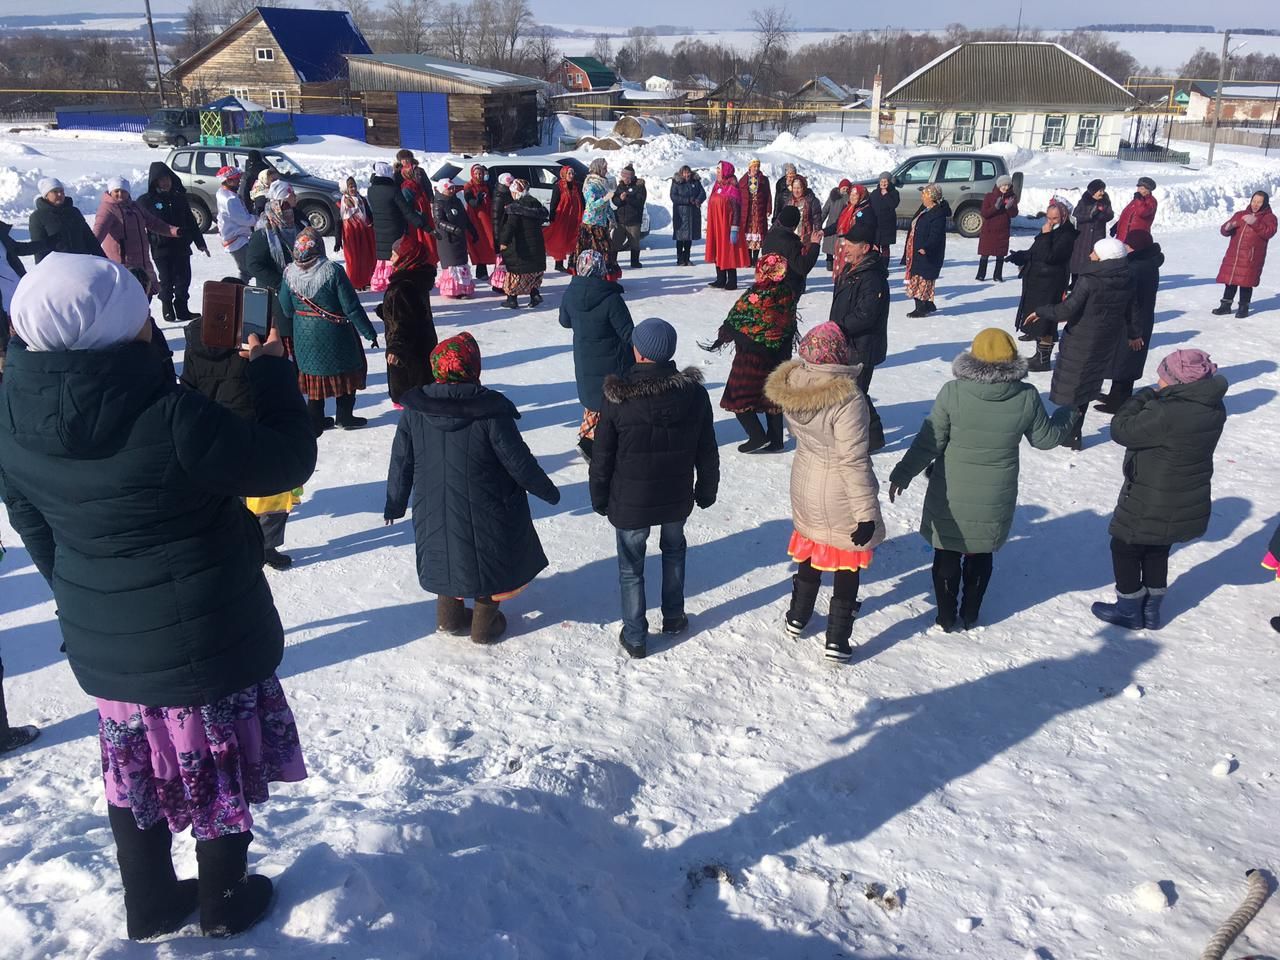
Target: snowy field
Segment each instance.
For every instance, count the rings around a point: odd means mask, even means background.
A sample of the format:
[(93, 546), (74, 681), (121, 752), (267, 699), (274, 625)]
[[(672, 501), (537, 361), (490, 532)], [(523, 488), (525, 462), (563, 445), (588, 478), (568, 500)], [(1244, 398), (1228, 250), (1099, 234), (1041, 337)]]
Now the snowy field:
[[(835, 668), (820, 655), (826, 589), (808, 637), (786, 639), (789, 456), (740, 456), (737, 423), (717, 409), (723, 478), (718, 504), (690, 518), (687, 591), (693, 630), (634, 662), (620, 652), (614, 534), (588, 504), (569, 336), (555, 321), (565, 278), (550, 278), (542, 310), (503, 311), (496, 296), (434, 305), (441, 336), (471, 329), (485, 353), (485, 381), (519, 405), (523, 434), (565, 496), (557, 507), (532, 502), (551, 567), (507, 607), (511, 633), (492, 649), (433, 635), (434, 601), (417, 587), (410, 523), (382, 526), (385, 470), (395, 425), (381, 353), (370, 353), (370, 386), (357, 403), (370, 428), (323, 437), (319, 466), (286, 533), (295, 568), (269, 576), (288, 634), (281, 676), (297, 716), (311, 778), (278, 788), (258, 814), (250, 864), (278, 881), (275, 911), (251, 933), (216, 948), (192, 926), (156, 947), (125, 941), (120, 887), (99, 775), (94, 710), (60, 655), (52, 599), (11, 529), (0, 577), (0, 632), (11, 718), (45, 728), (34, 747), (0, 761), (0, 958), (427, 957), (467, 960), (766, 958), (1101, 960), (1195, 956), (1242, 895), (1247, 867), (1279, 868), (1280, 661), (1268, 618), (1280, 611), (1280, 589), (1257, 564), (1280, 514), (1274, 483), (1280, 420), (1275, 263), (1248, 322), (1214, 316), (1221, 219), (1256, 187), (1280, 188), (1280, 163), (1228, 148), (1212, 170), (1141, 169), (1067, 154), (1018, 157), (1032, 211), (1057, 187), (1072, 197), (1097, 174), (1122, 202), (1140, 172), (1161, 181), (1155, 234), (1166, 253), (1151, 366), (1173, 347), (1206, 348), (1231, 382), (1209, 535), (1174, 552), (1166, 629), (1132, 635), (1092, 620), (1088, 603), (1113, 595), (1106, 528), (1122, 475), (1105, 416), (1089, 412), (1083, 453), (1024, 451), (1020, 506), (976, 632), (946, 636), (933, 629), (928, 546), (915, 532), (926, 484), (921, 479), (884, 512), (890, 535), (864, 579), (856, 663)], [(896, 266), (889, 356), (872, 385), (890, 442), (873, 460), (884, 485), (959, 353), (983, 326), (1011, 326), (1019, 285), (975, 283), (976, 243), (951, 236), (936, 316), (911, 321)], [(139, 178), (158, 155), (127, 137), (28, 136), (0, 141), (0, 213), (22, 238), (38, 175), (58, 175), (90, 217), (108, 176)], [(706, 289), (707, 269), (676, 269), (668, 228), (657, 223), (642, 270), (623, 277), (633, 317), (665, 316), (680, 330), (679, 362), (701, 366), (717, 400), (732, 359), (695, 348), (714, 334), (734, 295)], [(841, 176), (872, 176), (899, 158), (894, 150), (824, 135), (781, 140), (761, 154), (770, 173), (794, 159), (826, 190)], [(704, 169), (719, 157), (667, 139), (627, 152), (663, 203), (661, 178), (685, 160)], [(317, 174), (368, 169), (376, 150), (335, 139), (286, 148)], [(1228, 957), (1280, 955), (1280, 908), (1270, 902)], [(805, 328), (827, 318), (831, 281), (819, 269), (801, 305)], [(195, 257), (196, 282), (233, 272), (229, 256)], [(192, 843), (175, 842), (179, 874), (195, 875)], [(1134, 894), (1149, 881), (1168, 895), (1163, 910)], [(1015, 248), (1030, 243), (1034, 222), (1016, 228)], [(657, 560), (650, 559), (650, 602), (656, 602)], [(1232, 773), (1210, 772), (1230, 753)]]

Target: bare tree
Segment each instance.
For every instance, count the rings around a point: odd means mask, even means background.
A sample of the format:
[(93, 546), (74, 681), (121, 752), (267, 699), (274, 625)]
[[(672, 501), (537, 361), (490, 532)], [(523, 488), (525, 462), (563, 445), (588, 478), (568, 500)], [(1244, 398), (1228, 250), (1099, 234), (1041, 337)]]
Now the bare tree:
[(613, 52), (611, 40), (608, 35), (602, 34), (596, 37), (592, 50), (591, 56), (598, 60), (603, 64), (607, 65), (613, 61)]
[(494, 4), (498, 27), (496, 31), (501, 42), (500, 60), (492, 65), (509, 67), (513, 64), (520, 42), (533, 25), (533, 15), (528, 0), (495, 0)]
[(530, 63), (541, 79), (548, 79), (564, 57), (547, 26), (539, 26), (534, 29), (532, 36), (526, 39), (523, 51), (523, 59)]
[(755, 26), (757, 38), (752, 58), (752, 71), (751, 90), (756, 93), (772, 94), (778, 89), (784, 70), (793, 24), (789, 11), (780, 5), (751, 11), (751, 19)]
[(206, 45), (215, 35), (214, 25), (207, 6), (196, 1), (189, 5), (183, 23), (183, 31), (175, 52), (177, 59), (185, 59)]
[(377, 26), (377, 12), (372, 0), (325, 0), (324, 7), (327, 9), (345, 12), (350, 15), (358, 31), (367, 37), (373, 35)]
[(628, 32), (628, 41), (623, 49), (628, 50), (631, 67), (635, 72), (637, 78), (647, 75), (651, 68), (654, 56), (658, 50), (658, 45), (653, 30), (646, 27), (632, 27)]
[(470, 59), (474, 29), (474, 19), (471, 7), (455, 1), (446, 4), (439, 9), (435, 42), (434, 46), (446, 58), (464, 62)]
[(428, 28), (432, 15), (432, 0), (389, 0), (386, 6), (386, 42), (389, 52), (399, 52), (420, 54), (428, 52)]

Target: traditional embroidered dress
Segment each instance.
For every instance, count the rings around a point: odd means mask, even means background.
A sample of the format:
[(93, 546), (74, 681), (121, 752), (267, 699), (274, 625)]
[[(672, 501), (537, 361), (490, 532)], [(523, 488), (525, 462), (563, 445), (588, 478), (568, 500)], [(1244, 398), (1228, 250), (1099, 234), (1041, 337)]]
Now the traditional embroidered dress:
[(764, 395), (764, 385), (770, 373), (785, 360), (790, 359), (797, 329), (797, 298), (793, 288), (784, 282), (788, 263), (783, 256), (771, 253), (761, 258), (756, 269), (755, 281), (739, 298), (722, 324), (711, 349), (716, 350), (733, 343), (735, 349), (734, 361), (720, 402), (721, 408), (733, 413), (779, 413), (781, 409)]
[(352, 193), (344, 192), (339, 207), (342, 220), (342, 240), (345, 270), (354, 287), (359, 291), (369, 288), (376, 263), (376, 242), (371, 216), (367, 202), (358, 192)]
[(743, 225), (746, 232), (746, 242), (748, 250), (761, 250), (763, 243), (763, 238), (769, 227), (770, 216), (772, 211), (771, 187), (768, 178), (759, 172), (759, 161), (751, 161), (748, 170), (739, 183), (739, 190), (744, 208)]

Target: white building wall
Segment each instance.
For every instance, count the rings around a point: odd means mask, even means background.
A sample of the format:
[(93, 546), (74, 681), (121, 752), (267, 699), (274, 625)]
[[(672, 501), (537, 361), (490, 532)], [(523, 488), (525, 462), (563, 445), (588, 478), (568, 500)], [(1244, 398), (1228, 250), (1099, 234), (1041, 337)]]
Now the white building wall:
[[(893, 143), (910, 147), (936, 146), (949, 149), (964, 148), (953, 141), (957, 111), (939, 111), (939, 138), (936, 144), (920, 144), (919, 137), (921, 115), (930, 111), (894, 110)], [(1033, 150), (1046, 150), (1043, 140), (1049, 114), (1045, 112), (1014, 112), (1009, 142), (1016, 146)], [(1125, 125), (1125, 115), (1121, 113), (1103, 113), (1099, 115), (1097, 142), (1091, 149), (1105, 153), (1117, 152)], [(989, 145), (993, 126), (992, 118), (996, 110), (976, 114), (972, 148), (980, 149)], [(1076, 150), (1076, 138), (1079, 131), (1081, 115), (1068, 113), (1060, 149)]]

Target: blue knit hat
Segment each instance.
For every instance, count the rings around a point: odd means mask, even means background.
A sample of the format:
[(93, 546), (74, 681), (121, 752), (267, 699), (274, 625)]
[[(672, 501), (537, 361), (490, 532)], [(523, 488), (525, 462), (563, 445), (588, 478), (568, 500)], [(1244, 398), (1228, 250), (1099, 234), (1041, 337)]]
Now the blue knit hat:
[(656, 362), (665, 362), (671, 360), (677, 349), (677, 334), (673, 326), (666, 321), (659, 318), (649, 318), (634, 327), (632, 338), (633, 345), (645, 359)]

